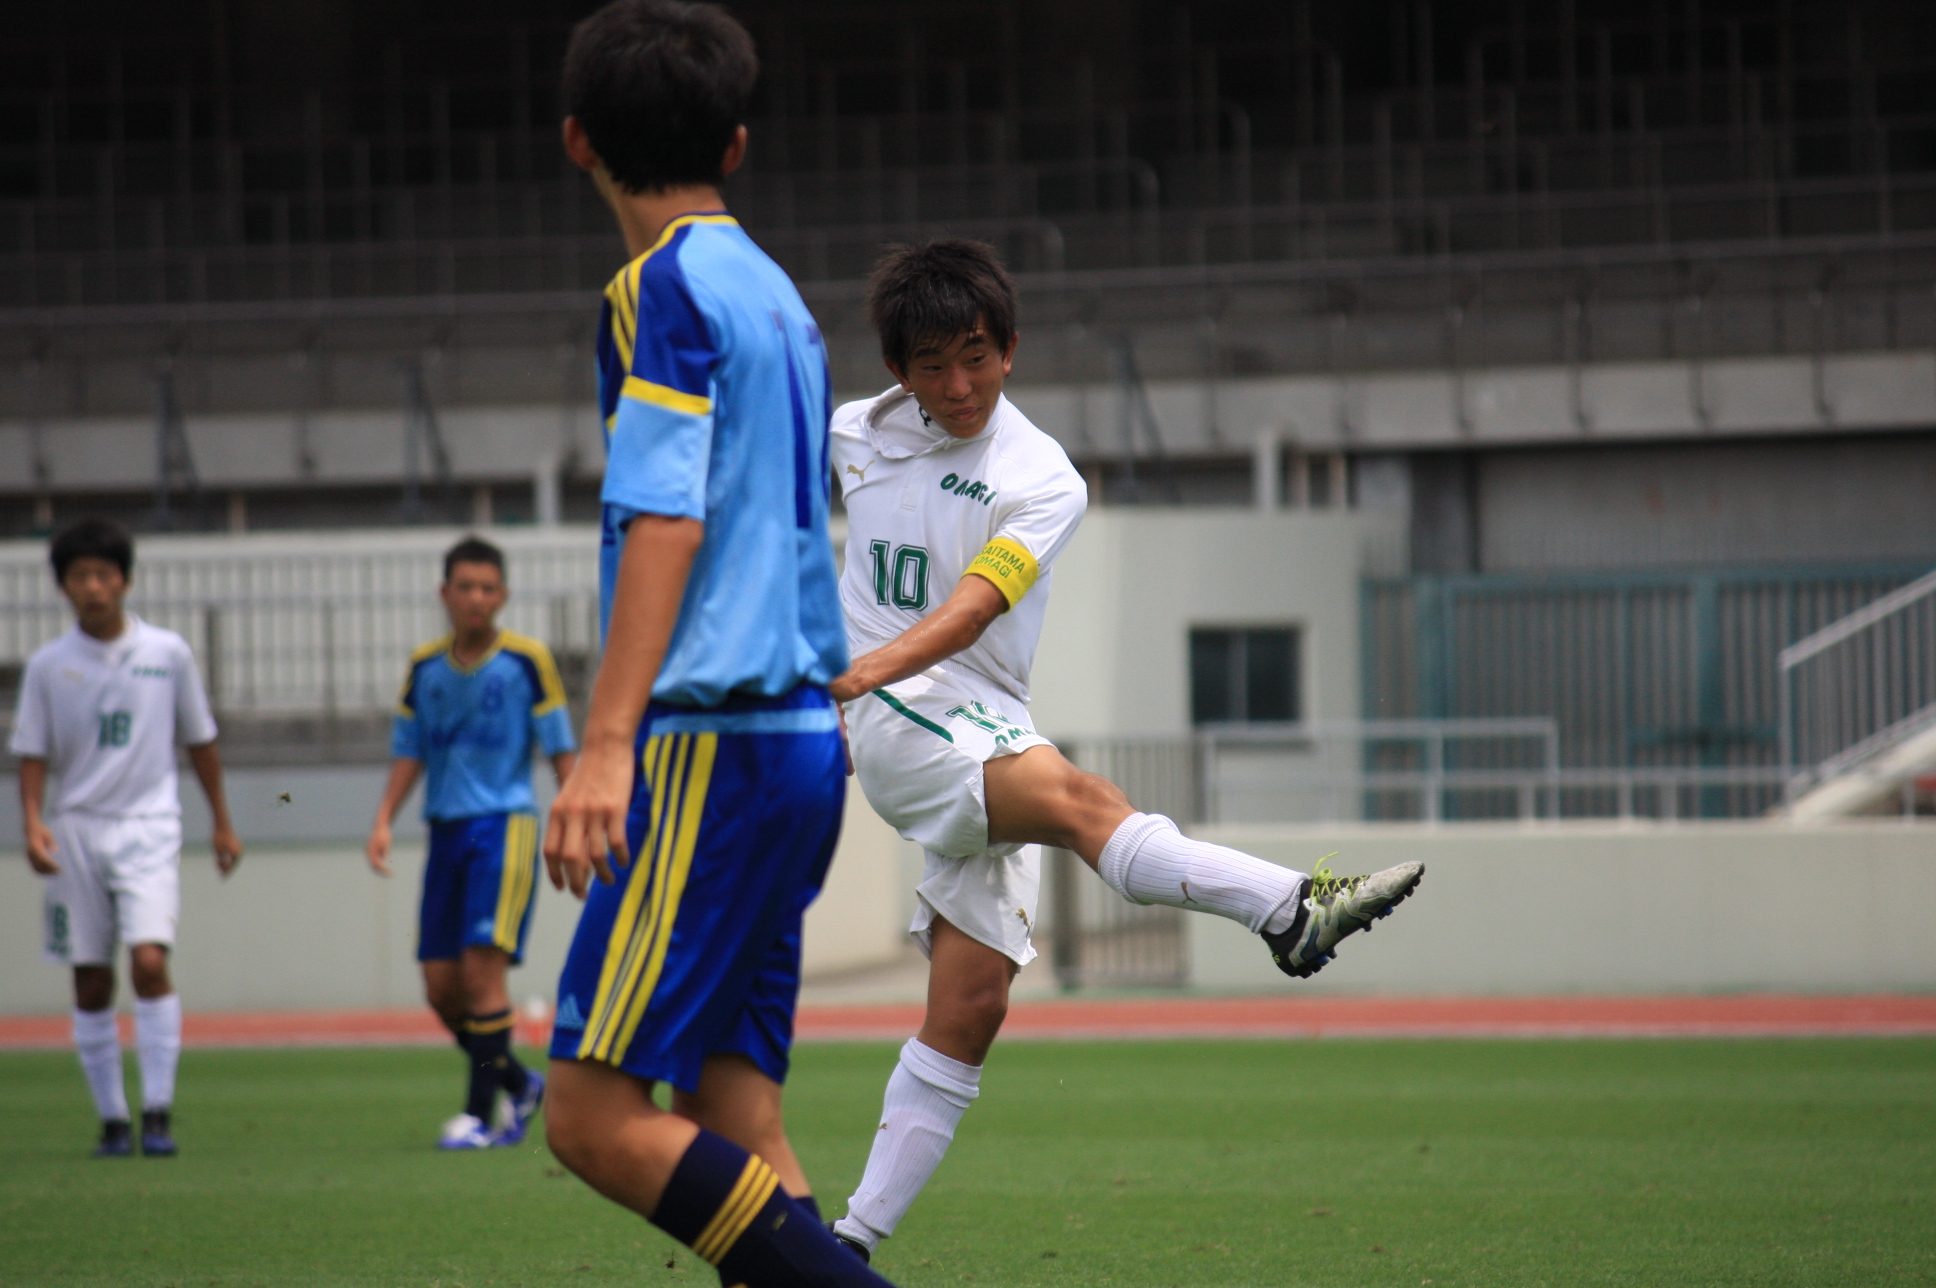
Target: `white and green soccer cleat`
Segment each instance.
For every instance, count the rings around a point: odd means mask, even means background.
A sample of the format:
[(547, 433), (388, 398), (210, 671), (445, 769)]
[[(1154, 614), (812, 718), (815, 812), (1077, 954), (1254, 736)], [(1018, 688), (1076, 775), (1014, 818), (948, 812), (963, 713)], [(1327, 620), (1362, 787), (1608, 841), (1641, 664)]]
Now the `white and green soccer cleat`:
[(1373, 874), (1341, 878), (1333, 876), (1328, 868), (1320, 865), (1299, 897), (1302, 905), (1295, 921), (1281, 934), (1262, 934), (1279, 969), (1296, 978), (1309, 978), (1334, 958), (1337, 943), (1359, 930), (1369, 930), (1375, 920), (1385, 917), (1420, 885), (1425, 865), (1410, 861)]

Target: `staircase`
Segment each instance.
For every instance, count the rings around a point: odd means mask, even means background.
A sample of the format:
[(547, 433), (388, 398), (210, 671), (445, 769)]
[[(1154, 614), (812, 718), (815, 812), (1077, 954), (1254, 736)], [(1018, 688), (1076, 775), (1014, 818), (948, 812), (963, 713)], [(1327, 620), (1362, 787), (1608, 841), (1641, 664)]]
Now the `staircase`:
[(1779, 655), (1782, 759), (1785, 772), (1785, 811), (1792, 822), (1815, 823), (1861, 815), (1917, 813), (1918, 798), (1936, 786), (1936, 572), (1932, 572), (1784, 649)]

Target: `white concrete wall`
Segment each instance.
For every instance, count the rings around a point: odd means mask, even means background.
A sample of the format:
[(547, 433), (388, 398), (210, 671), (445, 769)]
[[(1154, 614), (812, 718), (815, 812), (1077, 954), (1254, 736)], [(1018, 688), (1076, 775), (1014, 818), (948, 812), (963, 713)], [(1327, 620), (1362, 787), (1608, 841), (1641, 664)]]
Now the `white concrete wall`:
[(1313, 981), (1283, 977), (1244, 928), (1213, 916), (1186, 916), (1192, 984), (1208, 989), (1419, 994), (1673, 993), (1735, 991), (1851, 992), (1936, 990), (1936, 826), (1877, 823), (1805, 828), (1759, 822), (1670, 826), (1578, 825), (1193, 829), (1194, 834), (1306, 871), (1324, 854), (1338, 874), (1368, 872), (1416, 858), (1429, 869), (1420, 890), (1371, 933), (1356, 935)]
[(1397, 544), (1405, 517), (1381, 511), (1278, 512), (1093, 508), (1054, 568), (1053, 592), (1033, 675), (1031, 708), (1036, 727), (1051, 738), (1184, 735), (1189, 731), (1188, 640), (1191, 626), (1295, 625), (1302, 630), (1303, 712), (1307, 718), (1354, 718), (1359, 712), (1359, 580), (1376, 554)]
[[(421, 1000), (414, 955), (416, 912), (423, 856), (421, 843), (406, 841), (397, 847), (395, 876), (386, 881), (369, 873), (356, 844), (258, 845), (228, 881), (217, 879), (205, 844), (192, 845), (183, 855), (183, 914), (175, 960), (176, 981), (187, 1005), (200, 1009), (323, 1009), (408, 1006)], [(845, 827), (827, 884), (807, 916), (803, 966), (810, 975), (893, 961), (902, 955), (907, 917), (903, 888), (906, 844), (873, 814), (856, 788), (851, 788)], [(0, 1014), (61, 1012), (72, 1003), (66, 972), (42, 961), (42, 885), (17, 851), (0, 855)], [(539, 894), (526, 964), (513, 975), (513, 998), (553, 997), (579, 905), (545, 885)]]

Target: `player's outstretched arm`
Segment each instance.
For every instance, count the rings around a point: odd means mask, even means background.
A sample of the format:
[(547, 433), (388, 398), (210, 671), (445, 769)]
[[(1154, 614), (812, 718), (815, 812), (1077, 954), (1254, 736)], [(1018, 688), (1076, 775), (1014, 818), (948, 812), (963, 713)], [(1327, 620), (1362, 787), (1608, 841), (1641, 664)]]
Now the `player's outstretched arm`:
[(1000, 589), (976, 572), (963, 575), (947, 601), (889, 643), (860, 657), (829, 687), (833, 697), (843, 704), (863, 694), (907, 678), (975, 644), (992, 623), (1009, 608), (1009, 602)]
[(60, 867), (55, 855), (56, 844), (51, 830), (45, 823), (42, 813), (47, 775), (47, 761), (33, 757), (22, 757), (19, 761), (18, 773), (26, 854), (30, 865), (36, 873), (47, 876), (58, 875)]
[(669, 644), (694, 559), (704, 538), (704, 524), (697, 519), (639, 514), (628, 525), (614, 590), (603, 655), (590, 700), (581, 753), (550, 810), (543, 849), (553, 887), (584, 897), (593, 874), (609, 884), (616, 880), (608, 853), (622, 866), (630, 862), (624, 829), (633, 787), (635, 737)]
[(388, 862), (393, 838), (392, 830), (395, 817), (408, 797), (423, 769), (423, 762), (413, 757), (401, 756), (394, 760), (365, 849), (366, 859), (373, 871), (387, 878), (392, 872)]
[(187, 747), (188, 756), (210, 807), (213, 822), (212, 847), (218, 872), (225, 878), (239, 863), (243, 854), (242, 844), (233, 827), (227, 806), (219, 752), (214, 742)]

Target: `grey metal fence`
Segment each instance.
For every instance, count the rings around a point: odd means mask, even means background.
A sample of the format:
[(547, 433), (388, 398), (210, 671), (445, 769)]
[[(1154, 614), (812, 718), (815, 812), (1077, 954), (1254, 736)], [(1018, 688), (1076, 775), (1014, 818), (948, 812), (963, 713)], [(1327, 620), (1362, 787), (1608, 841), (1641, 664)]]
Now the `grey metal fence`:
[[(128, 607), (145, 619), (181, 633), (194, 648), (217, 710), (238, 715), (312, 714), (350, 716), (382, 712), (393, 704), (411, 649), (449, 629), (437, 597), (442, 553), (461, 533), (418, 529), (379, 534), (345, 534), (319, 547), (312, 538), (157, 538), (142, 543)], [(597, 644), (597, 530), (585, 527), (491, 534), (506, 550), (512, 596), (501, 620), (505, 627), (546, 640), (565, 665), (595, 652)], [(49, 574), (43, 544), (0, 546), (0, 667), (17, 668), (37, 647), (66, 629), (71, 619)]]
[(1366, 581), (1363, 592), (1364, 710), (1372, 718), (1485, 718), (1549, 716), (1558, 722), (1561, 777), (1559, 816), (1614, 816), (1628, 808), (1663, 809), (1659, 804), (1632, 805), (1630, 789), (1604, 775), (1620, 769), (1645, 797), (1657, 797), (1669, 779), (1677, 813), (1716, 818), (1758, 816), (1780, 803), (1778, 650), (1915, 578), (1923, 566), (1866, 566), (1835, 568), (1735, 569), (1649, 573), (1489, 574)]
[(1790, 803), (1810, 789), (1860, 765), (1936, 723), (1936, 572), (1932, 572), (1790, 645), (1779, 653), (1780, 761), (1786, 773), (1785, 798)]

